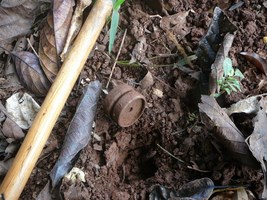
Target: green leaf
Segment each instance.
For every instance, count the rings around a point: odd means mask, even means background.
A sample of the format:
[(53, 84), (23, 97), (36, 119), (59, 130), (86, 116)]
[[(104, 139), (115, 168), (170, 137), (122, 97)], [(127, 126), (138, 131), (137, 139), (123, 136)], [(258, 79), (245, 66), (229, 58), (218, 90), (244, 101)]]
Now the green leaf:
[(244, 78), (244, 76), (240, 70), (238, 69), (236, 69), (234, 75), (234, 76), (239, 77), (242, 79)]
[(234, 86), (239, 90), (240, 92), (241, 90), (240, 84), (238, 84)]
[(229, 83), (229, 85), (232, 91), (237, 92), (237, 90), (236, 85)]
[(111, 23), (109, 38), (109, 46), (108, 48), (109, 54), (111, 53), (115, 39), (115, 38), (117, 31), (119, 20), (119, 14), (118, 10), (113, 10), (112, 14)]
[(234, 70), (232, 66), (232, 62), (230, 58), (226, 57), (223, 63), (224, 75), (227, 76), (233, 76), (234, 74)]
[(218, 81), (217, 79), (217, 84), (220, 85), (222, 85), (224, 80), (223, 79), (219, 79)]
[(113, 7), (114, 10), (119, 10), (120, 6), (124, 3), (125, 0), (117, 0)]
[(214, 96), (212, 97), (217, 98), (222, 94), (220, 93), (216, 93), (210, 96)]
[(231, 92), (232, 91), (228, 88), (224, 88), (224, 89), (229, 96)]
[(240, 83), (237, 79), (233, 79), (229, 82), (232, 83), (235, 85), (239, 85)]

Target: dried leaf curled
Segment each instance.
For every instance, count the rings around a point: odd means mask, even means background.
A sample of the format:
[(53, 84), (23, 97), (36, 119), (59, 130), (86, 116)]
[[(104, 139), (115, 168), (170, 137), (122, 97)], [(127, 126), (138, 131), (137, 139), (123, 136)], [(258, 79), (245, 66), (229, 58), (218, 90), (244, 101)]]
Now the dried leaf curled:
[(204, 71), (206, 70), (210, 71), (210, 67), (214, 61), (218, 50), (220, 46), (220, 45), (223, 41), (226, 34), (235, 32), (237, 30), (236, 26), (232, 23), (226, 15), (223, 10), (222, 11), (219, 7), (215, 7), (213, 15), (213, 18), (208, 31), (206, 35), (203, 37), (199, 43), (199, 46), (197, 50), (196, 54), (200, 63), (200, 65)]
[(51, 85), (49, 81), (46, 77), (43, 71), (40, 66), (40, 64), (38, 58), (35, 54), (29, 52), (23, 51), (19, 52), (13, 52), (13, 56), (12, 56), (15, 62), (17, 72), (21, 82), (32, 92), (36, 95), (39, 96), (45, 96), (47, 93)]
[(267, 118), (265, 109), (263, 108), (264, 102), (264, 100), (261, 100), (260, 103), (261, 106), (259, 111), (255, 119), (256, 120), (255, 125), (253, 132), (246, 140), (248, 147), (249, 145), (250, 150), (254, 156), (261, 164), (262, 169), (264, 173), (264, 180), (265, 178), (264, 185), (264, 189), (262, 195), (262, 199), (266, 199), (267, 197), (267, 162), (266, 164), (267, 156), (267, 143), (266, 145), (267, 137)]
[(258, 98), (261, 97), (265, 99), (266, 99), (264, 105), (262, 105), (265, 111), (267, 112), (267, 99), (266, 94), (261, 94), (263, 95), (258, 95), (249, 97), (245, 99), (241, 100), (236, 103), (231, 105), (229, 108), (225, 109), (226, 112), (229, 116), (235, 113), (244, 113), (249, 114), (254, 113), (256, 114), (259, 110), (260, 106)]
[[(210, 96), (202, 95), (201, 99), (202, 103), (199, 103), (199, 110), (202, 115), (202, 120), (206, 127), (210, 126), (213, 131), (214, 137), (218, 139), (231, 153), (233, 157), (242, 163), (248, 165), (252, 166), (256, 166), (258, 164), (254, 158), (246, 145), (244, 136), (231, 120), (225, 112), (218, 104), (214, 98)], [(206, 115), (208, 120), (203, 121)]]
[(266, 59), (265, 59), (259, 55), (255, 53), (241, 52), (239, 53), (247, 59), (245, 60), (248, 60), (251, 64), (255, 65), (255, 67), (267, 76), (267, 63)]
[(74, 1), (75, 0), (57, 0), (53, 2), (53, 23), (55, 39), (57, 52), (57, 55), (60, 55), (64, 47), (70, 25), (71, 20), (73, 11)]
[(91, 131), (94, 118), (97, 106), (97, 102), (99, 98), (101, 91), (101, 83), (97, 80), (86, 86), (84, 93), (78, 106), (75, 114), (71, 122), (66, 135), (62, 149), (61, 153), (55, 165), (50, 174), (52, 182), (52, 186), (55, 187), (66, 173), (69, 172), (72, 167), (72, 163), (74, 158), (79, 152), (81, 150), (87, 145), (91, 137)]

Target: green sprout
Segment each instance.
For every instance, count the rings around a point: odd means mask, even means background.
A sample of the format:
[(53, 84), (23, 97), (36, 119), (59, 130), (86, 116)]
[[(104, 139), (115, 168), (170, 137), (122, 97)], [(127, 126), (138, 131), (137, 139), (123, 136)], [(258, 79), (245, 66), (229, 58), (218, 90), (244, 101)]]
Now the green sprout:
[(220, 87), (220, 89), (219, 93), (215, 94), (215, 96), (219, 97), (222, 93), (226, 92), (229, 96), (234, 90), (234, 92), (241, 91), (240, 82), (244, 77), (244, 76), (240, 70), (238, 69), (234, 69), (232, 65), (232, 62), (230, 58), (226, 57), (223, 63), (223, 67), (224, 73), (222, 78), (218, 80), (217, 79), (217, 83)]
[(115, 38), (117, 31), (119, 20), (119, 10), (121, 6), (124, 2), (126, 0), (112, 0), (113, 4), (113, 10), (111, 20), (110, 32), (109, 37), (109, 43), (108, 52), (111, 53), (111, 49), (112, 50), (115, 39)]
[(187, 121), (188, 123), (192, 123), (196, 121), (198, 117), (195, 113), (188, 113), (188, 117)]

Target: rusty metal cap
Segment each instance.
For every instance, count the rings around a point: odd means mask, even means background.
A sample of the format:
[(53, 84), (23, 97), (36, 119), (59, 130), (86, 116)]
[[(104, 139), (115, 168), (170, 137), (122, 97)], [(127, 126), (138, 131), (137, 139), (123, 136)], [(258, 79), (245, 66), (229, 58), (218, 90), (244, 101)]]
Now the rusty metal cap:
[(112, 119), (118, 123), (121, 127), (126, 127), (130, 126), (136, 122), (139, 119), (143, 112), (145, 108), (146, 100), (145, 102), (145, 97), (128, 85), (126, 84), (121, 84), (116, 87), (109, 92), (104, 101), (104, 109), (106, 113), (110, 115)]

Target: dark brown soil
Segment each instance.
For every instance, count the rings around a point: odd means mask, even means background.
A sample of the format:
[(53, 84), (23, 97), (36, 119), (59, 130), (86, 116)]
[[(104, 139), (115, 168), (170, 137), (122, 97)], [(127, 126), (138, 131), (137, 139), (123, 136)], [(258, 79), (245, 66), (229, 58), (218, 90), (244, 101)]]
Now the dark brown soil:
[[(177, 189), (185, 183), (198, 178), (207, 177), (211, 178), (216, 185), (249, 185), (249, 190), (258, 198), (262, 190), (262, 182), (263, 176), (260, 170), (256, 170), (242, 165), (231, 159), (227, 149), (214, 139), (212, 133), (207, 131), (204, 125), (200, 123), (197, 104), (200, 98), (199, 82), (187, 73), (169, 65), (177, 62), (183, 58), (176, 46), (165, 31), (160, 28), (160, 17), (190, 10), (189, 14), (186, 19), (186, 33), (184, 37), (177, 36), (177, 40), (185, 50), (187, 55), (193, 55), (197, 48), (199, 40), (204, 36), (208, 29), (212, 16), (213, 9), (218, 6), (225, 10), (238, 1), (231, 1), (227, 2), (206, 0), (195, 1), (173, 0), (164, 1), (165, 8), (162, 12), (159, 8), (152, 9), (151, 5), (139, 0), (127, 1), (121, 9), (120, 26), (111, 58), (107, 56), (108, 34), (108, 25), (104, 28), (98, 40), (99, 48), (88, 61), (80, 78), (99, 79), (105, 86), (125, 29), (129, 29), (118, 61), (130, 61), (133, 49), (143, 36), (146, 40), (144, 53), (137, 58), (144, 65), (136, 66), (129, 66), (117, 64), (113, 78), (113, 83), (119, 81), (130, 84), (146, 97), (147, 105), (143, 115), (134, 125), (128, 128), (121, 128), (108, 117), (103, 111), (102, 105), (105, 94), (101, 96), (96, 116), (94, 133), (99, 137), (93, 137), (90, 143), (81, 153), (75, 165), (86, 173), (86, 183), (80, 182), (74, 184), (64, 181), (60, 188), (65, 199), (124, 199), (147, 199), (152, 187), (157, 184)], [(267, 79), (255, 67), (247, 63), (238, 53), (242, 51), (256, 52), (266, 55), (267, 46), (262, 39), (267, 34), (267, 9), (263, 4), (264, 0), (246, 1), (243, 6), (232, 11), (226, 11), (232, 21), (238, 28), (230, 56), (233, 61), (233, 65), (238, 67), (244, 74), (245, 78), (242, 82), (242, 92), (230, 96), (228, 103), (233, 103), (247, 96), (267, 92), (267, 84), (259, 85), (260, 81)], [(76, 85), (52, 134), (58, 140), (59, 148), (40, 161), (34, 170), (20, 199), (34, 199), (49, 179), (49, 173), (57, 159), (69, 123), (75, 111), (81, 89)], [(148, 70), (153, 74), (154, 85), (144, 89), (138, 84)], [(188, 164), (182, 164), (160, 148), (161, 147)], [(193, 61), (193, 70), (199, 71), (200, 67), (196, 61)], [(156, 89), (161, 90), (163, 94), (160, 98), (152, 91)]]

